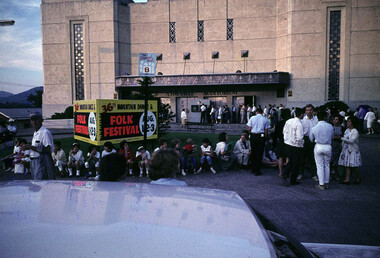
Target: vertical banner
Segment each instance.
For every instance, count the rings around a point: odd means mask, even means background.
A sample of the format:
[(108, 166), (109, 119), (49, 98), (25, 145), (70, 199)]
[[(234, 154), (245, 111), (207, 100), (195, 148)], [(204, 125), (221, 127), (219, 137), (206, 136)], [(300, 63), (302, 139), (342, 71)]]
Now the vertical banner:
[[(144, 100), (109, 100), (97, 99), (99, 100), (77, 101), (74, 102), (74, 138), (78, 140), (97, 145), (103, 145), (106, 141), (110, 141), (115, 144), (120, 143), (123, 139), (129, 142), (136, 141), (142, 141), (144, 138)], [(158, 138), (158, 100), (148, 100), (147, 139), (154, 139)]]
[(138, 73), (140, 77), (154, 77), (156, 74), (156, 54), (154, 53), (139, 53), (139, 70), (138, 68), (139, 73)]

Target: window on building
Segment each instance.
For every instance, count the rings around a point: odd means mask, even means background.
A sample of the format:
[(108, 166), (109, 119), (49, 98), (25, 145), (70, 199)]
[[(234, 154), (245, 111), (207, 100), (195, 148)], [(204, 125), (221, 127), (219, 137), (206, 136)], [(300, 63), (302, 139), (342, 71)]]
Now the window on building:
[(73, 39), (72, 43), (73, 59), (74, 64), (73, 66), (75, 79), (74, 77), (75, 95), (75, 100), (83, 100), (84, 98), (84, 43), (83, 36), (84, 38), (83, 28), (83, 24), (81, 23), (75, 23), (77, 24), (73, 24), (72, 28), (73, 32)]
[(204, 22), (203, 20), (199, 20), (198, 23), (198, 41), (204, 41)]
[(227, 40), (233, 40), (233, 19), (227, 19)]
[(340, 49), (341, 27), (341, 11), (339, 10), (337, 11), (331, 11), (330, 14), (329, 40), (329, 52), (328, 50), (329, 55), (328, 84), (328, 100), (339, 100), (339, 86), (340, 64)]
[(174, 22), (169, 22), (169, 42), (171, 43), (175, 43), (176, 41), (176, 23)]
[(283, 88), (278, 88), (276, 91), (277, 94), (276, 95), (277, 98), (284, 98), (285, 96), (285, 89)]

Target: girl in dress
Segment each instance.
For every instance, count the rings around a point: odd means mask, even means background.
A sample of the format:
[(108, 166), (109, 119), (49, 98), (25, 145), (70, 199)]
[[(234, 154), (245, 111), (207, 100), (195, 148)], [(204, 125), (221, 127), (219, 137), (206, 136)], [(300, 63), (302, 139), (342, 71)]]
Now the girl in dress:
[(350, 116), (347, 121), (347, 128), (345, 132), (343, 137), (341, 138), (342, 142), (342, 151), (339, 158), (338, 164), (345, 167), (346, 176), (344, 181), (340, 182), (343, 184), (350, 184), (350, 180), (351, 172), (352, 170), (356, 175), (356, 180), (353, 184), (360, 184), (361, 180), (360, 175), (359, 168), (361, 165), (361, 157), (358, 144), (359, 137), (359, 133), (356, 128), (358, 124), (358, 120), (355, 116)]

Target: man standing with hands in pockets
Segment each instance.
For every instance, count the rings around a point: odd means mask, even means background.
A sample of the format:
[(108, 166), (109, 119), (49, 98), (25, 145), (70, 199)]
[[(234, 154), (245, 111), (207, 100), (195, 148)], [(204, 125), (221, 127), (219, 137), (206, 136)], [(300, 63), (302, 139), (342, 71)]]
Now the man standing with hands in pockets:
[(55, 168), (54, 163), (52, 157), (52, 152), (54, 147), (53, 138), (51, 132), (45, 128), (42, 124), (43, 120), (41, 113), (37, 112), (30, 114), (30, 123), (35, 131), (33, 135), (32, 142), (31, 146), (28, 144), (24, 146), (23, 150), (31, 150), (30, 155), (31, 162), (30, 163), (32, 177), (34, 180), (51, 179), (55, 179)]
[(268, 135), (268, 130), (270, 126), (268, 119), (262, 115), (263, 111), (262, 108), (256, 108), (256, 116), (252, 116), (247, 123), (248, 129), (250, 132), (251, 156), (252, 169), (251, 171), (257, 176), (261, 175), (261, 170), (260, 172), (265, 143), (265, 141)]

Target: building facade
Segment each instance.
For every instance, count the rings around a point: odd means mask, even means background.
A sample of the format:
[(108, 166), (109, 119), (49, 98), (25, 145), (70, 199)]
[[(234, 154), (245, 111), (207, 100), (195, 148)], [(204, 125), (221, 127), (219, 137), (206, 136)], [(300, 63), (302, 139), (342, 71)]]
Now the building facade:
[(146, 3), (135, 3), (125, 0), (42, 0), (41, 8), (44, 80), (43, 114), (48, 117), (57, 112), (61, 112), (75, 100), (103, 98), (127, 98), (137, 86), (138, 53), (157, 53), (157, 82), (151, 90), (172, 106), (174, 112), (188, 107), (193, 100), (207, 99), (216, 104), (249, 104), (264, 105), (281, 103), (288, 107), (303, 106), (307, 103), (319, 105), (331, 100), (342, 100), (352, 108), (364, 103), (380, 108), (380, 6), (380, 2), (375, 0), (163, 0), (150, 0)]

